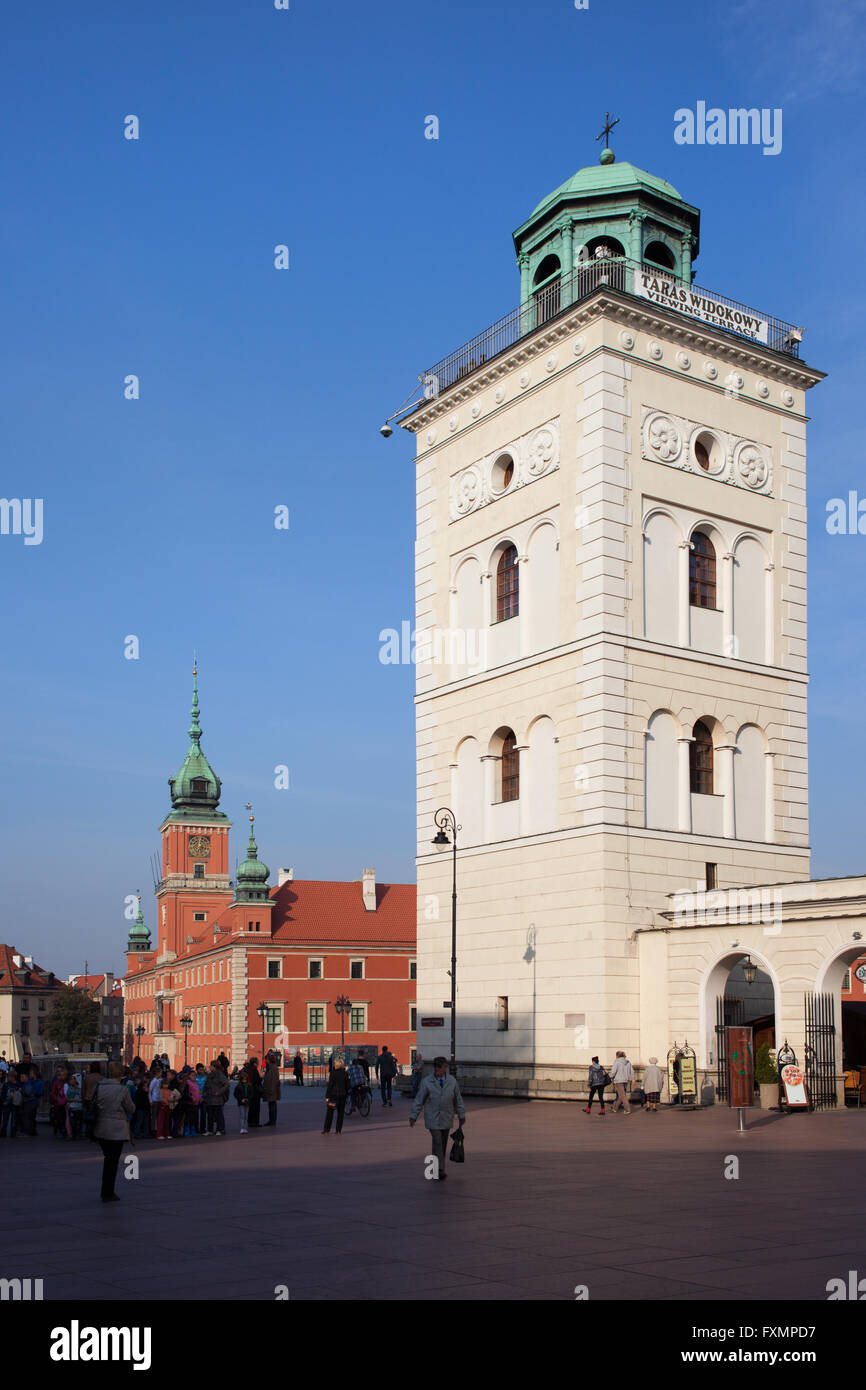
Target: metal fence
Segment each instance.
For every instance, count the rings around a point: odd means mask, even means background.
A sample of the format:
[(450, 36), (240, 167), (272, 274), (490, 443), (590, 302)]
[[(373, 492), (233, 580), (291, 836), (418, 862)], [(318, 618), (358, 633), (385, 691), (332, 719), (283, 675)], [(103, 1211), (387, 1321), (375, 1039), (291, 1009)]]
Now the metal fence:
[(807, 1089), (814, 1109), (834, 1108), (837, 1104), (836, 1075), (836, 1037), (834, 996), (828, 993), (817, 993), (807, 992), (804, 999), (805, 1007), (805, 1072)]
[[(744, 326), (751, 323), (766, 325), (766, 342), (761, 338), (761, 345), (794, 358), (799, 357), (800, 329), (778, 317), (757, 311), (729, 297), (680, 280), (661, 267), (623, 257), (613, 257), (579, 263), (571, 273), (535, 289), (531, 298), (437, 363), (422, 376), (426, 392), (434, 397), (517, 343), (523, 337), (567, 311), (571, 307), (600, 289), (615, 290), (646, 304), (657, 302), (691, 319), (710, 324), (738, 339), (757, 340)], [(659, 302), (635, 290), (637, 276), (648, 275), (670, 287), (672, 292)], [(722, 323), (706, 317), (712, 305)]]

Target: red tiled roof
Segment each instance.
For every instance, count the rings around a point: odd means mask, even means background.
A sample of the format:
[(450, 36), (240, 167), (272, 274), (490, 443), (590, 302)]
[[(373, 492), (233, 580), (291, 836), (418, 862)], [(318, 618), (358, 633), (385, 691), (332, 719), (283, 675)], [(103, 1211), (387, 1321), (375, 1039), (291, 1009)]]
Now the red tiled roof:
[(104, 980), (104, 975), (80, 975), (75, 977), (73, 983), (74, 987), (82, 989), (93, 989), (99, 986)]
[[(30, 971), (30, 988), (52, 988), (48, 977), (50, 972), (35, 964), (28, 966), (25, 961), (24, 954), (12, 946), (0, 944), (0, 989), (21, 988), (25, 987), (17, 971)], [(14, 960), (15, 954), (21, 958), (21, 965), (17, 966)], [(60, 983), (54, 980), (54, 986)]]
[(414, 950), (416, 940), (417, 890), (413, 884), (376, 884), (376, 912), (367, 911), (364, 906), (361, 881), (347, 882), (291, 880), (272, 890), (271, 897), (275, 905), (273, 912), (273, 939), (278, 942), (337, 943), (356, 945), (399, 944)]

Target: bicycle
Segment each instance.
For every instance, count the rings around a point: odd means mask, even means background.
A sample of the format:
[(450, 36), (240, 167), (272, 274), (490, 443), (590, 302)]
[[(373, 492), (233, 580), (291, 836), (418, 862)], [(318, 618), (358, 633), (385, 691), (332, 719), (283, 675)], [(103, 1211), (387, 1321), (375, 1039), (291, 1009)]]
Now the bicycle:
[(345, 1115), (348, 1116), (356, 1112), (366, 1118), (370, 1113), (371, 1107), (371, 1092), (369, 1087), (365, 1085), (351, 1087), (348, 1094), (345, 1111)]

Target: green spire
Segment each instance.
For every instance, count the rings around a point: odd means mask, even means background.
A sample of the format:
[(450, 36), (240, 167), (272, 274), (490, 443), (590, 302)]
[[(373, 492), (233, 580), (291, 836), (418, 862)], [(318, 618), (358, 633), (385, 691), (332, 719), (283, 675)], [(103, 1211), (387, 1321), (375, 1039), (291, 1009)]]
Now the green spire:
[(138, 891), (138, 912), (134, 923), (129, 932), (127, 948), (130, 951), (149, 951), (151, 947), (150, 929), (144, 923), (141, 901), (141, 893)]
[[(254, 815), (250, 813), (250, 831), (247, 849), (247, 858), (240, 866), (237, 872), (237, 882), (235, 901), (242, 902), (256, 902), (267, 901), (269, 894), (268, 880), (269, 868), (258, 859), (258, 852), (254, 834)], [(247, 803), (247, 809), (251, 811), (251, 806)]]
[(194, 662), (193, 675), (193, 695), (189, 733), (191, 743), (185, 759), (176, 777), (169, 779), (173, 811), (214, 813), (220, 801), (221, 782), (212, 769), (201, 748), (202, 732), (199, 719), (199, 706), (197, 686), (197, 667)]

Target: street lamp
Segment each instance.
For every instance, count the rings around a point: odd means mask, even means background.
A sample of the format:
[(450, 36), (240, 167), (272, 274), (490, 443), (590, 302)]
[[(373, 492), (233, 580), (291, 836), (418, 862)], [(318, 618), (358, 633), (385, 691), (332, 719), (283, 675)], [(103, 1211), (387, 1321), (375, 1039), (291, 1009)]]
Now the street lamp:
[(188, 1034), (193, 1022), (192, 1018), (187, 1011), (180, 1019), (180, 1023), (184, 1030), (184, 1065), (187, 1066), (188, 1062)]
[(456, 921), (457, 887), (456, 873), (457, 861), (457, 833), (462, 827), (458, 825), (452, 811), (447, 808), (440, 808), (433, 817), (438, 831), (432, 842), (439, 853), (446, 853), (449, 847), (452, 849), (452, 892), (451, 975), (451, 1001), (450, 1070), (452, 1075), (456, 1075)]
[(256, 1011), (261, 1020), (262, 1039), (261, 1046), (262, 1060), (264, 1060), (265, 1044), (265, 1029), (266, 1005), (263, 1003), (257, 1007)]
[(750, 986), (755, 982), (757, 971), (757, 966), (752, 962), (750, 957), (747, 957), (743, 964), (743, 971), (745, 983)]
[(141, 1055), (141, 1039), (145, 1032), (145, 1027), (140, 1023), (134, 1030), (138, 1041), (137, 1046), (137, 1055)]
[(334, 1005), (336, 1011), (340, 1017), (341, 1025), (341, 1050), (344, 1051), (345, 1021), (345, 1017), (349, 1012), (351, 1008), (351, 1002), (345, 994), (341, 994), (336, 1001)]

